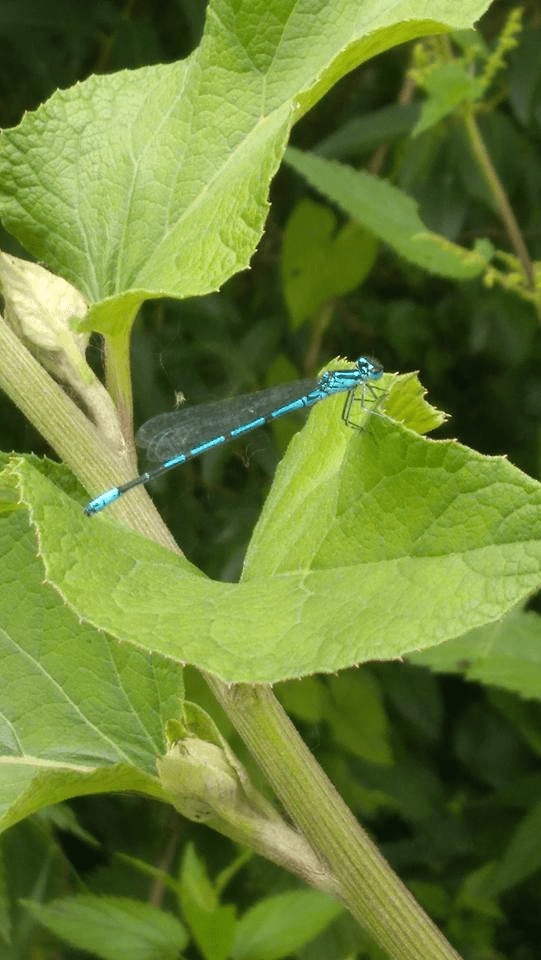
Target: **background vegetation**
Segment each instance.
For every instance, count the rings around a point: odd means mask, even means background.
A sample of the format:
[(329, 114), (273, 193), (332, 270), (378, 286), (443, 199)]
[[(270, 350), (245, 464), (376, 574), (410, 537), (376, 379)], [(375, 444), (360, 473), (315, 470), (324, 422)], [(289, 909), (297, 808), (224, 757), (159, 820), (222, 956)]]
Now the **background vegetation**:
[[(173, 406), (177, 390), (193, 400), (222, 397), (314, 371), (332, 356), (376, 355), (388, 371), (418, 369), (434, 404), (452, 415), (437, 435), (454, 437), (486, 454), (503, 454), (534, 478), (539, 473), (541, 396), (539, 302), (533, 277), (541, 243), (541, 16), (533, 0), (513, 20), (511, 3), (496, 2), (479, 25), (488, 49), (502, 54), (476, 123), (511, 207), (527, 254), (525, 279), (520, 280), (520, 259), (496, 262), (493, 275), (455, 283), (410, 263), (388, 246), (367, 242), (360, 276), (347, 277), (347, 247), (339, 252), (336, 274), (321, 275), (334, 254), (332, 245), (346, 217), (285, 164), (272, 184), (270, 216), (250, 269), (230, 279), (218, 293), (192, 300), (147, 302), (136, 323), (132, 348), (137, 422)], [(526, 675), (539, 670), (535, 659), (520, 662), (519, 650), (539, 639), (536, 601), (531, 602), (528, 636), (523, 619), (511, 654), (487, 678), (465, 652), (434, 663), (440, 675), (418, 664), (385, 663), (280, 685), (278, 693), (317, 758), (394, 867), (463, 956), (475, 960), (532, 960), (539, 956), (541, 880), (540, 688), (526, 690)], [(182, 911), (196, 941), (186, 948), (186, 957), (220, 957), (215, 939), (210, 949), (198, 911), (201, 899), (212, 905), (213, 931), (223, 928), (227, 944), (230, 901), (243, 913), (260, 898), (295, 890), (291, 877), (263, 860), (243, 855), (227, 840), (146, 799), (114, 795), (82, 798), (18, 824), (2, 838), (6, 884), (2, 930), (12, 925), (13, 943), (0, 948), (0, 957), (80, 957), (81, 953), (54, 938), (52, 917), (19, 903), (21, 897), (36, 903), (79, 890), (137, 897), (175, 912), (174, 893), (144, 863), (184, 877)], [(467, 38), (401, 46), (366, 63), (337, 84), (294, 129), (292, 145), (378, 173), (415, 198), (426, 227), (468, 248), (481, 238), (518, 256), (516, 239), (475, 153), (460, 98), (419, 130), (422, 102), (446, 99), (430, 87), (431, 65), (469, 57)], [(21, 0), (0, 5), (0, 30), (9, 54), (0, 61), (1, 125), (10, 127), (52, 93), (91, 74), (182, 58), (197, 45), (203, 28), (204, 4), (189, 0), (123, 3), (50, 2)], [(190, 559), (215, 579), (237, 580), (247, 544), (277, 463), (295, 427), (283, 425), (273, 433), (257, 434), (240, 449), (221, 451), (164, 478), (152, 488), (159, 510)], [(327, 917), (320, 902), (268, 901), (266, 919), (275, 944), (292, 909), (305, 910), (309, 944), (286, 942), (280, 955), (311, 959), (379, 956), (345, 914)], [(1, 448), (51, 453), (5, 395), (0, 396)], [(246, 751), (194, 672), (188, 672), (189, 697), (206, 705), (256, 778)], [(328, 236), (315, 243), (324, 210), (334, 212)], [(21, 255), (13, 239), (3, 232), (2, 249)], [(99, 339), (89, 349), (96, 370), (101, 364)], [(189, 889), (189, 877), (199, 870), (198, 890)], [(505, 681), (514, 670), (513, 691)], [(441, 81), (449, 93), (452, 76)]]

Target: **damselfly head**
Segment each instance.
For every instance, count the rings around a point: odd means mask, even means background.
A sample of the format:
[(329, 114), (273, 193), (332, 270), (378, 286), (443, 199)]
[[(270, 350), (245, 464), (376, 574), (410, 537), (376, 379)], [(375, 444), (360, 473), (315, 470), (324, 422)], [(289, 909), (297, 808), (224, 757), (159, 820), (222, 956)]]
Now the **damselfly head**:
[(380, 379), (383, 375), (384, 371), (383, 365), (376, 358), (363, 356), (365, 357), (359, 357), (356, 361), (356, 365), (362, 378), (364, 381)]

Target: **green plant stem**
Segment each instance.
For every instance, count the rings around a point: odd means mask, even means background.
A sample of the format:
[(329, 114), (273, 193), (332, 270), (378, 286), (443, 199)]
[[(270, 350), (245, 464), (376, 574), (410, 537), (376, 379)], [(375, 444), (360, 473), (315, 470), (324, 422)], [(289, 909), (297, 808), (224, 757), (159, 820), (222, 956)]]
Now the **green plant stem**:
[(117, 411), (123, 436), (128, 442), (133, 443), (133, 397), (130, 360), (130, 347), (133, 318), (124, 326), (119, 334), (105, 338), (104, 344), (105, 358), (105, 378), (107, 390)]
[(328, 297), (320, 306), (313, 317), (310, 326), (310, 341), (308, 349), (305, 356), (304, 365), (306, 376), (310, 376), (317, 367), (320, 353), (320, 349), (324, 334), (331, 322), (336, 305), (336, 297)]
[(257, 818), (239, 815), (236, 811), (229, 815), (221, 816), (217, 815), (205, 820), (206, 825), (229, 838), (234, 842), (249, 849), (286, 870), (310, 886), (338, 899), (342, 900), (340, 879), (335, 876), (331, 868), (317, 857), (310, 843), (302, 833), (290, 826), (278, 816), (271, 819)]
[[(89, 491), (97, 491), (133, 475), (135, 464), (127, 454), (126, 446), (117, 426), (116, 441), (107, 445), (94, 426), (81, 410), (39, 363), (13, 332), (0, 314), (0, 386), (56, 451), (62, 460), (67, 463)], [(141, 489), (141, 496), (122, 498), (116, 505), (118, 518), (166, 547), (178, 549), (170, 533), (155, 510), (146, 492)]]
[[(261, 768), (301, 834), (298, 849), (302, 853), (304, 840), (311, 850), (305, 864), (294, 864), (294, 849), (288, 840), (289, 859), (277, 858), (285, 867), (309, 878), (312, 861), (330, 869), (329, 884), (335, 878), (337, 894), (363, 927), (394, 960), (454, 960), (458, 957), (390, 868), (342, 800), (301, 739), (269, 687), (230, 686), (207, 674), (207, 681)], [(126, 470), (121, 443), (117, 451), (110, 450), (88, 419), (20, 342), (4, 320), (0, 317), (0, 385), (91, 490), (101, 487), (110, 476), (119, 480), (120, 462)], [(116, 505), (120, 518), (134, 529), (178, 553), (178, 549), (144, 492), (139, 499), (135, 491)], [(265, 855), (266, 849), (263, 842), (258, 851)]]
[(328, 864), (339, 883), (341, 899), (361, 925), (388, 954), (394, 960), (455, 960), (459, 957), (391, 869), (343, 801), (302, 740), (269, 687), (240, 685), (228, 687), (215, 678), (207, 675), (208, 683), (267, 777), (280, 801), (320, 859)]
[[(366, 165), (366, 171), (376, 176), (381, 176), (382, 169), (389, 151), (389, 144), (385, 143), (377, 147)], [(402, 86), (396, 101), (397, 105), (402, 106), (408, 105), (412, 102), (416, 87), (415, 82), (410, 74), (406, 73)]]
[(533, 266), (519, 226), (505, 191), (496, 171), (481, 135), (475, 117), (472, 105), (467, 103), (463, 108), (462, 114), (472, 149), (484, 178), (495, 200), (511, 244), (514, 251), (521, 264), (528, 285), (533, 289), (535, 285), (535, 279)]

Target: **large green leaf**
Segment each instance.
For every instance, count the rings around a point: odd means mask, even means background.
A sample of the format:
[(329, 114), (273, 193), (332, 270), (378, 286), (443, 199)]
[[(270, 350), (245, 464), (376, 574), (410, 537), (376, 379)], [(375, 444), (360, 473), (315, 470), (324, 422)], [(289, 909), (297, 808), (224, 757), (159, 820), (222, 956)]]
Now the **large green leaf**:
[(0, 828), (4, 828), (41, 807), (75, 795), (133, 789), (155, 796), (163, 795), (155, 774), (155, 757), (165, 751), (163, 728), (167, 720), (179, 714), (179, 700), (183, 690), (180, 670), (159, 656), (144, 654), (131, 647), (115, 643), (75, 617), (54, 591), (43, 588), (43, 567), (38, 554), (34, 530), (29, 526), (25, 511), (17, 509), (0, 518), (0, 656), (2, 675), (2, 762), (0, 768)]
[(185, 61), (90, 78), (68, 90), (56, 92), (40, 109), (26, 115), (18, 127), (3, 133), (0, 145), (0, 214), (5, 225), (33, 255), (73, 283), (93, 307), (86, 326), (112, 333), (128, 323), (146, 297), (183, 297), (210, 292), (247, 264), (262, 232), (267, 212), (268, 185), (282, 158), (292, 121), (321, 97), (342, 75), (378, 52), (423, 34), (470, 26), (489, 5), (487, 0), (463, 0), (459, 6), (446, 0), (433, 0), (420, 8), (413, 0), (395, 0), (382, 6), (377, 0), (240, 0), (211, 0), (201, 44)]
[[(29, 504), (46, 577), (79, 617), (114, 637), (208, 669), (228, 681), (274, 681), (318, 671), (331, 671), (374, 658), (392, 658), (461, 635), (467, 630), (497, 619), (539, 585), (541, 578), (541, 486), (502, 458), (487, 458), (453, 441), (430, 441), (404, 426), (372, 415), (362, 432), (347, 428), (340, 421), (340, 398), (333, 398), (313, 409), (306, 427), (290, 444), (251, 542), (241, 584), (210, 582), (184, 560), (114, 522), (114, 504), (108, 514), (86, 519), (79, 504), (63, 494), (29, 464), (18, 460), (7, 475), (18, 486), (22, 501)], [(385, 408), (397, 410), (410, 394), (414, 380), (399, 377)]]

